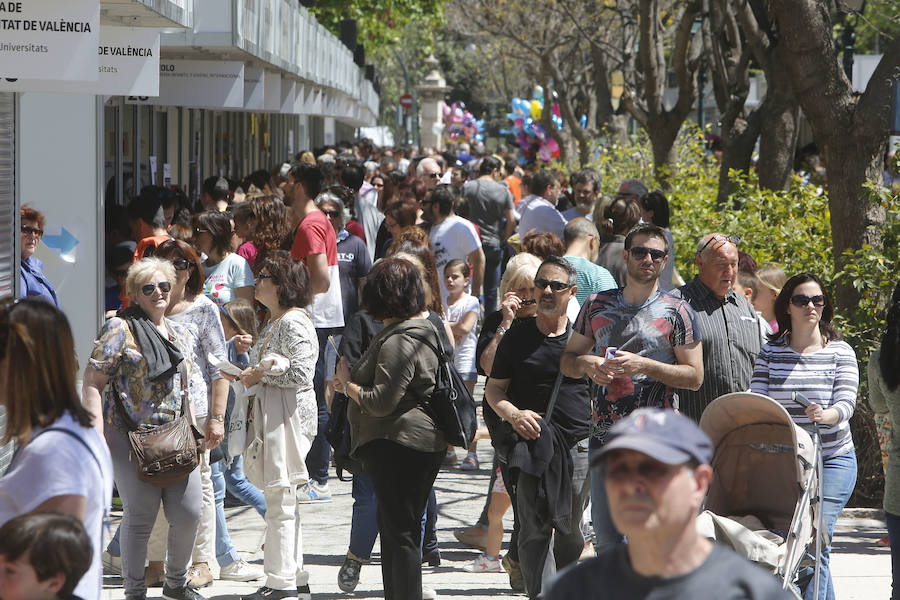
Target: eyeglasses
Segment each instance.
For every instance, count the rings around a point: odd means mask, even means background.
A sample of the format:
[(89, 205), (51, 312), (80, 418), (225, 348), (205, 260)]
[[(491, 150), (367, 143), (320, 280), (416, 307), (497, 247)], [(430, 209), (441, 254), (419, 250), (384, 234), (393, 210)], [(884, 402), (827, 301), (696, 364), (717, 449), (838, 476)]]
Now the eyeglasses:
[(196, 228), (194, 230), (195, 235), (197, 235), (203, 233), (209, 233), (209, 230), (206, 229)]
[(375, 183), (371, 185), (376, 188), (382, 188), (384, 187), (384, 183)]
[(178, 271), (183, 271), (188, 269), (192, 265), (189, 260), (182, 258), (172, 260), (173, 267)]
[[(736, 246), (740, 244), (741, 238), (737, 235), (730, 235), (726, 236), (718, 235), (712, 235), (702, 247), (698, 250), (697, 255), (699, 255), (714, 241), (724, 244), (730, 242)], [(714, 246), (715, 249), (719, 246)]]
[(536, 278), (533, 283), (538, 290), (544, 290), (548, 285), (553, 292), (559, 292), (572, 287), (572, 285), (564, 282), (543, 279), (541, 278)]
[(21, 233), (25, 235), (33, 235), (41, 239), (44, 234), (44, 230), (41, 229), (23, 225), (21, 228)]
[(653, 262), (661, 262), (667, 255), (665, 251), (639, 246), (629, 248), (630, 255), (636, 260), (643, 260), (648, 254)]
[(161, 293), (166, 294), (170, 293), (171, 287), (171, 282), (163, 281), (156, 284), (151, 283), (141, 286), (140, 290), (143, 295), (148, 297), (152, 295), (157, 288), (158, 288)]
[(806, 307), (811, 301), (814, 306), (820, 308), (825, 305), (825, 296), (821, 294), (812, 296), (808, 296), (801, 294), (796, 294), (791, 296), (790, 303), (797, 307), (801, 308)]
[(260, 280), (269, 279), (274, 279), (274, 276), (268, 273), (260, 273), (256, 275), (256, 279)]
[(440, 177), (440, 174), (435, 172), (436, 173), (427, 173), (426, 176), (433, 179), (436, 179)]

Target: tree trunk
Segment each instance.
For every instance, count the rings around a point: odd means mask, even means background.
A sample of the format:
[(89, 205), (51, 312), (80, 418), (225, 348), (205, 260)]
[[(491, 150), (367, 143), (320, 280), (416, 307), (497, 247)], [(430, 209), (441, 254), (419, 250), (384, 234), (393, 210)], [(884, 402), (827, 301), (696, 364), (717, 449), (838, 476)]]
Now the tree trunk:
[(757, 170), (761, 187), (773, 190), (785, 190), (789, 187), (793, 170), (794, 157), (799, 131), (800, 108), (796, 98), (793, 93), (789, 77), (784, 66), (777, 61), (771, 61), (772, 68), (767, 72), (768, 87), (765, 100), (758, 110), (763, 110), (760, 121), (761, 125), (760, 138), (760, 157)]
[(727, 132), (723, 125), (723, 155), (719, 170), (719, 180), (716, 205), (720, 210), (728, 206), (728, 202), (734, 190), (734, 183), (729, 174), (730, 170), (740, 171), (745, 173), (749, 171), (754, 147), (760, 132), (760, 116), (753, 112), (747, 119), (736, 119)]

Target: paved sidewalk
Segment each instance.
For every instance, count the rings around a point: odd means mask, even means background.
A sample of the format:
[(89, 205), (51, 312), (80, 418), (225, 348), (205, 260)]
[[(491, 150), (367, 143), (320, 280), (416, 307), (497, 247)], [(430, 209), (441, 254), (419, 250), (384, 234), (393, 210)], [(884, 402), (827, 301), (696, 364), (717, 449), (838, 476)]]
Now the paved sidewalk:
[[(436, 589), (441, 599), (503, 598), (518, 597), (510, 591), (506, 574), (468, 573), (463, 568), (477, 556), (477, 551), (463, 548), (452, 535), (453, 530), (473, 523), (479, 515), (490, 472), (484, 467), (476, 472), (464, 472), (455, 468), (442, 470), (435, 485), (439, 503), (438, 534), (443, 563), (437, 568), (423, 567), (423, 583)], [(359, 586), (353, 594), (342, 593), (337, 586), (337, 573), (347, 549), (352, 501), (349, 484), (332, 479), (330, 485), (335, 500), (322, 504), (306, 504), (302, 506), (304, 549), (314, 600), (345, 598), (382, 598), (380, 567), (377, 562), (363, 567)], [(886, 532), (877, 511), (845, 511), (840, 520), (835, 538), (832, 567), (837, 599), (842, 600), (878, 600), (890, 598), (891, 580), (890, 550), (874, 544)], [(247, 561), (262, 566), (262, 554), (259, 550), (263, 534), (263, 521), (250, 507), (227, 508), (228, 522), (233, 541)], [(236, 583), (215, 581), (213, 585), (200, 591), (207, 598), (235, 599), (256, 589), (259, 583)], [(104, 598), (114, 600), (125, 598), (119, 577), (105, 577)], [(491, 450), (488, 441), (479, 443), (479, 455), (483, 465), (490, 465)], [(161, 598), (161, 588), (152, 588), (147, 598)], [(510, 510), (506, 522), (507, 536), (512, 527)], [(377, 560), (378, 542), (374, 548)], [(465, 454), (458, 449), (459, 458)]]

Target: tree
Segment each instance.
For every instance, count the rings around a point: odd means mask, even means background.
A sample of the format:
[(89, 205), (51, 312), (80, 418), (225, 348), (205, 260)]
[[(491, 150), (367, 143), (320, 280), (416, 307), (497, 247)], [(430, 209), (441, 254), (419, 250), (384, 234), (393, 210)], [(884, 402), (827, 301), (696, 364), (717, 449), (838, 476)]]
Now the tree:
[[(715, 96), (721, 115), (721, 132), (724, 148), (719, 177), (718, 204), (722, 208), (733, 192), (734, 184), (729, 175), (733, 170), (748, 173), (756, 140), (761, 139), (758, 169), (760, 185), (766, 189), (787, 190), (791, 177), (794, 152), (799, 130), (799, 106), (792, 90), (789, 74), (778, 58), (779, 33), (759, 0), (704, 0), (704, 12), (709, 15), (703, 24), (703, 33)], [(748, 110), (746, 104), (749, 91), (749, 79), (751, 62), (761, 67), (767, 87), (764, 99), (756, 108)]]
[[(844, 251), (859, 248), (864, 244), (879, 247), (881, 226), (886, 214), (880, 204), (869, 201), (862, 187), (866, 181), (880, 179), (891, 110), (890, 101), (894, 85), (900, 78), (900, 35), (891, 41), (863, 93), (855, 95), (837, 57), (832, 30), (832, 21), (827, 0), (770, 0), (769, 4), (780, 32), (781, 41), (777, 55), (788, 71), (794, 92), (820, 146), (824, 151), (832, 228), (833, 254), (839, 270)], [(842, 285), (837, 288), (836, 298), (838, 307), (849, 313), (857, 301), (857, 294), (850, 286)]]

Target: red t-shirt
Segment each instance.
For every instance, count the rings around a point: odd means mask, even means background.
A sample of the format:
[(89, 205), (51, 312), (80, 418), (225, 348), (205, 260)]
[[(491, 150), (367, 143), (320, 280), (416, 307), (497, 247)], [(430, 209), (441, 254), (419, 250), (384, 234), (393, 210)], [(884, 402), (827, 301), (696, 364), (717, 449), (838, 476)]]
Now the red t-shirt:
[(297, 228), (294, 241), (291, 250), (291, 258), (300, 259), (307, 263), (307, 256), (311, 254), (325, 254), (327, 263), (329, 267), (337, 265), (336, 235), (328, 218), (323, 212), (316, 210), (305, 216)]

